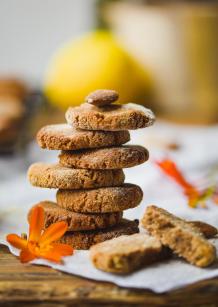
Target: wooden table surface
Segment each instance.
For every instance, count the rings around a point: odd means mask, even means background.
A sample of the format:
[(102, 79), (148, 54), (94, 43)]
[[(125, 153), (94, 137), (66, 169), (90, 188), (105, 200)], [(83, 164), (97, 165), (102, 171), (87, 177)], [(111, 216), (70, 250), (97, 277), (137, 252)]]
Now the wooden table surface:
[(27, 264), (23, 265), (11, 254), (5, 246), (0, 245), (0, 306), (19, 306), (23, 307), (28, 306), (62, 306), (116, 306), (120, 305), (127, 306), (181, 306), (185, 307), (192, 306), (209, 306), (211, 307), (218, 306), (218, 278), (203, 281), (182, 289), (163, 294), (156, 294), (150, 291), (120, 288), (113, 284), (101, 282), (97, 282), (90, 280), (62, 273), (46, 267)]

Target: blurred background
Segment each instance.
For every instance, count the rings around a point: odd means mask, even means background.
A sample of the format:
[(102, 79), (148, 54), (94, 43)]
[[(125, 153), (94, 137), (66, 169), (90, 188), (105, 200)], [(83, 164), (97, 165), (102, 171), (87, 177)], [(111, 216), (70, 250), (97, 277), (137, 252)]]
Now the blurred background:
[[(30, 163), (39, 159), (48, 161), (58, 153), (41, 152), (33, 141), (37, 130), (44, 124), (64, 122), (64, 113), (68, 106), (79, 105), (88, 93), (98, 88), (108, 88), (117, 90), (120, 94), (120, 103), (129, 102), (139, 103), (153, 110), (158, 118), (155, 128), (150, 128), (137, 134), (136, 140), (151, 150), (161, 150), (165, 154), (172, 154), (188, 168), (217, 165), (218, 107), (218, 1), (165, 1), (149, 0), (145, 1), (73, 0), (18, 0), (0, 0), (0, 172), (0, 191), (3, 195), (1, 205), (20, 201), (19, 192), (27, 193), (24, 183), (25, 173)], [(8, 193), (15, 188), (16, 194)], [(28, 185), (29, 191), (33, 192)]]
[[(24, 0), (17, 2), (10, 0), (0, 0), (1, 39), (0, 50), (0, 137), (1, 151), (11, 151), (20, 136), (22, 144), (32, 137), (39, 126), (48, 121), (58, 121), (65, 109), (70, 105), (77, 105), (82, 102), (87, 93), (97, 88), (114, 88), (120, 92), (120, 102), (133, 101), (151, 107), (160, 118), (184, 124), (215, 124), (218, 120), (218, 94), (217, 90), (218, 80), (218, 18), (217, 1), (126, 1), (64, 0), (48, 0), (44, 1)], [(23, 127), (28, 121), (31, 126), (27, 136)]]

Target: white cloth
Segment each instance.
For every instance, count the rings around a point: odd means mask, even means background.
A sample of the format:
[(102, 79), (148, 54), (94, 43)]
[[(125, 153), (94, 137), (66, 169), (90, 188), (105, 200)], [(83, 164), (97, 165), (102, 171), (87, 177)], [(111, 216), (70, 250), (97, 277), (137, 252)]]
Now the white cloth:
[[(140, 185), (144, 192), (143, 201), (138, 208), (127, 210), (124, 215), (130, 219), (141, 218), (148, 204), (155, 204), (166, 209), (175, 214), (186, 219), (207, 221), (218, 228), (218, 206), (210, 203), (206, 209), (198, 208), (193, 210), (187, 206), (187, 202), (180, 188), (170, 179), (163, 175), (153, 162), (154, 160), (168, 156), (176, 162), (190, 180), (195, 181), (218, 165), (218, 127), (201, 128), (183, 127), (158, 122), (154, 127), (132, 132), (132, 143), (144, 145), (150, 150), (150, 161), (140, 166), (125, 170), (126, 181)], [(19, 234), (27, 231), (26, 215), (29, 208), (34, 204), (42, 200), (55, 200), (55, 190), (42, 189), (31, 187), (26, 177), (27, 167), (32, 163), (38, 161), (57, 161), (57, 152), (42, 150), (32, 143), (27, 154), (12, 158), (1, 158), (0, 163), (0, 242), (7, 245), (4, 234), (13, 233)], [(156, 264), (140, 270), (130, 275), (124, 277), (106, 273), (96, 270), (91, 264), (88, 251), (77, 251), (73, 256), (64, 258), (64, 265), (58, 265), (39, 259), (32, 262), (36, 264), (45, 264), (62, 271), (97, 280), (109, 281), (124, 287), (145, 288), (158, 292), (168, 291), (200, 280), (218, 276), (218, 269), (217, 264), (204, 270), (190, 265), (181, 259), (176, 258)], [(171, 152), (160, 144), (176, 142), (181, 146), (179, 150)], [(17, 254), (16, 250), (11, 248), (12, 253)], [(218, 250), (218, 243), (213, 240), (216, 244)]]

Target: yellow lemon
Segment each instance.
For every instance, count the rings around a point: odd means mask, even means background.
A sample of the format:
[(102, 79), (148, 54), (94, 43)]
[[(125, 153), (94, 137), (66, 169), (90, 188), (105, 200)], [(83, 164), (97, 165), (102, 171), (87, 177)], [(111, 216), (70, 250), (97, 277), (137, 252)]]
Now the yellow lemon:
[(146, 94), (151, 90), (151, 81), (149, 76), (119, 44), (110, 32), (101, 30), (84, 35), (83, 37), (69, 43), (62, 47), (54, 56), (51, 61), (47, 70), (44, 89), (46, 95), (52, 103), (64, 109), (71, 105), (79, 105), (84, 99), (87, 94), (97, 89), (113, 89), (118, 91), (120, 95), (120, 102), (127, 102), (145, 99)]

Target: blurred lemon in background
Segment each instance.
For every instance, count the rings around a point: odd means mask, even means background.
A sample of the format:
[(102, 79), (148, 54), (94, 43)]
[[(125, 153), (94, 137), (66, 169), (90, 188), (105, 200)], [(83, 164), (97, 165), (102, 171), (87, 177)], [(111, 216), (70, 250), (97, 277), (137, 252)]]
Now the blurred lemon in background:
[(150, 94), (152, 87), (152, 83), (151, 78), (147, 72), (122, 48), (110, 32), (99, 30), (91, 33), (87, 34), (82, 37), (63, 46), (54, 56), (51, 61), (47, 70), (44, 87), (46, 96), (55, 105), (64, 109), (71, 105), (78, 105), (83, 102), (88, 93), (94, 90), (103, 88), (114, 89), (120, 93), (120, 103), (132, 101), (139, 102), (146, 104), (146, 99)]

